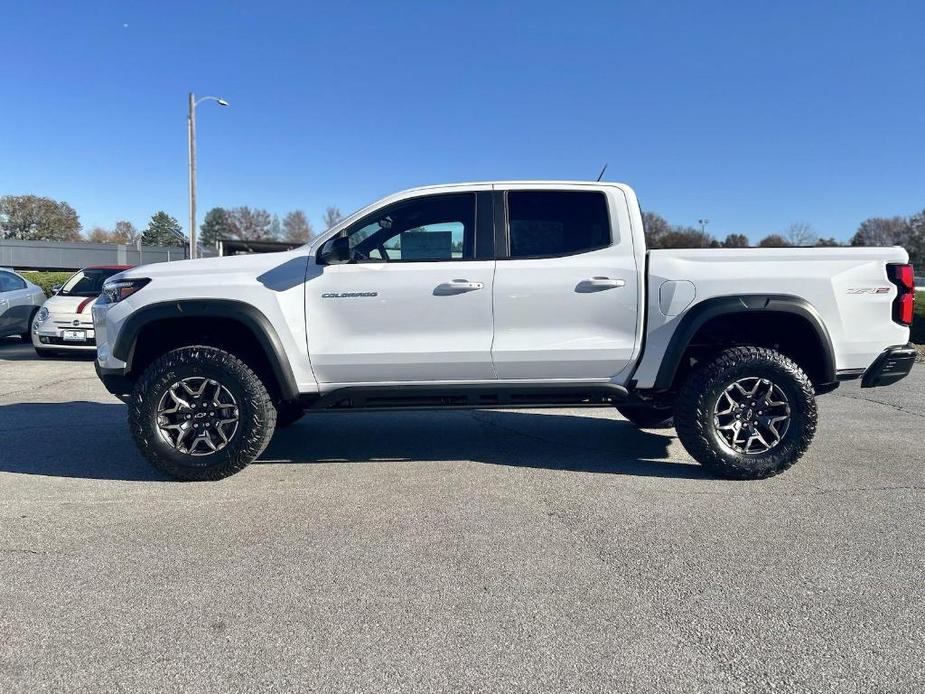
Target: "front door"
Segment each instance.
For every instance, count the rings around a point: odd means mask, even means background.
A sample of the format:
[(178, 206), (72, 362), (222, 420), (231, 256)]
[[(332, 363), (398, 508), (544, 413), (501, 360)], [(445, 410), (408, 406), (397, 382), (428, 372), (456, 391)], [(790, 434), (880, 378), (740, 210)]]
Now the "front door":
[(495, 333), (492, 358), (499, 379), (554, 380), (593, 380), (614, 378), (633, 362), (639, 313), (639, 275), (628, 225), (620, 229), (622, 194), (617, 188), (565, 190), (527, 186), (511, 186), (504, 192), (507, 208), (507, 249), (499, 250), (494, 289)]
[(491, 380), (496, 377), (491, 363), (493, 260), (490, 192), (470, 192), (418, 196), (377, 209), (338, 235), (348, 237), (351, 260), (344, 264), (310, 265), (306, 283), (307, 341), (312, 367), (319, 383), (338, 384)]

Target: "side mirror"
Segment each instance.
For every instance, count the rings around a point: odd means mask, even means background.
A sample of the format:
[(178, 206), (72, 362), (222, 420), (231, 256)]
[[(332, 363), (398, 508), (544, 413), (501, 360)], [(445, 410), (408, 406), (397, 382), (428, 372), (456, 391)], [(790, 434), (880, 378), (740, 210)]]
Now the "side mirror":
[(63, 285), (61, 284), (56, 284), (51, 287), (51, 291), (53, 295), (59, 293), (63, 287)]
[(342, 264), (350, 262), (351, 255), (348, 237), (336, 237), (327, 241), (321, 248), (318, 254), (317, 258), (319, 265), (327, 265)]

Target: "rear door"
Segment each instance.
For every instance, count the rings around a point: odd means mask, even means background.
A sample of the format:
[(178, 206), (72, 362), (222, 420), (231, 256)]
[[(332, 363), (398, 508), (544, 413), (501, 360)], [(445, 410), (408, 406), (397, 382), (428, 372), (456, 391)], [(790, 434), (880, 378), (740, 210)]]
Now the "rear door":
[(0, 334), (8, 334), (27, 332), (32, 309), (32, 302), (30, 290), (24, 280), (12, 273), (0, 270)]
[(346, 228), (353, 260), (346, 264), (310, 265), (306, 286), (307, 340), (312, 367), (319, 383), (336, 384), (494, 380), (495, 374), (491, 364), (493, 259), (492, 196), (489, 190), (466, 190), (462, 192), (429, 193), (383, 206)]
[(505, 211), (503, 248), (499, 249), (494, 288), (494, 337), (492, 356), (499, 379), (556, 380), (587, 380), (610, 379), (623, 372), (632, 361), (636, 342), (639, 306), (639, 274), (623, 196), (619, 188), (580, 186), (568, 187), (527, 184), (500, 186)]

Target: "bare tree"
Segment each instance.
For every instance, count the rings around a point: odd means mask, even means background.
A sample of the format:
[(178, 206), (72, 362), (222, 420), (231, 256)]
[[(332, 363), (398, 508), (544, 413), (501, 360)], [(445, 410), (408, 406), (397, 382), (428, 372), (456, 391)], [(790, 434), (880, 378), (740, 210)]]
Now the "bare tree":
[(851, 246), (889, 246), (901, 244), (907, 235), (910, 227), (909, 219), (899, 216), (888, 218), (870, 218), (862, 222), (850, 241)]
[(648, 248), (657, 248), (662, 247), (662, 241), (671, 230), (671, 226), (666, 219), (654, 212), (647, 211), (642, 213), (643, 226), (646, 243)]
[(660, 248), (704, 248), (715, 247), (719, 245), (711, 235), (698, 229), (692, 227), (672, 226), (669, 231), (662, 236), (658, 242)]
[(271, 237), (271, 214), (263, 209), (252, 209), (246, 206), (242, 206), (228, 210), (228, 226), (234, 237), (244, 240), (265, 240)]
[(788, 240), (779, 234), (770, 234), (762, 239), (759, 243), (759, 247), (787, 247), (791, 245)]
[(722, 246), (726, 248), (746, 248), (750, 245), (748, 237), (743, 234), (737, 234), (728, 234), (724, 241), (722, 242)]
[(814, 246), (818, 240), (818, 236), (815, 232), (810, 224), (804, 221), (799, 221), (791, 224), (784, 235), (788, 241), (790, 246)]
[(329, 206), (326, 210), (323, 218), (324, 224), (326, 229), (330, 229), (343, 219), (343, 216), (340, 210), (334, 206)]
[(112, 236), (111, 232), (100, 226), (95, 226), (89, 231), (88, 238), (89, 242), (103, 244), (112, 243)]
[(304, 243), (311, 239), (314, 233), (312, 226), (303, 210), (293, 210), (284, 216), (282, 224), (285, 236), (285, 240)]
[(131, 245), (135, 244), (138, 238), (138, 231), (131, 222), (124, 220), (119, 220), (115, 225), (110, 235), (110, 242), (116, 244)]
[(282, 226), (278, 215), (273, 213), (269, 233), (269, 237), (273, 239), (279, 239), (282, 235)]

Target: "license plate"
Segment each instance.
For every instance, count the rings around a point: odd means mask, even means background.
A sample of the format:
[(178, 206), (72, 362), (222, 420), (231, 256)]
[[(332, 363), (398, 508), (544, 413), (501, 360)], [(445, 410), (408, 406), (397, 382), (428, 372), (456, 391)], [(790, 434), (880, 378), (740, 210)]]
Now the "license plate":
[(87, 338), (86, 331), (82, 330), (64, 330), (61, 338), (65, 341), (74, 341), (85, 342)]

